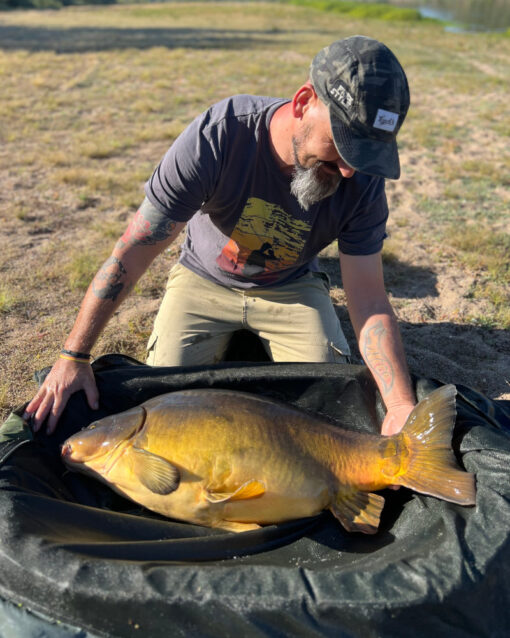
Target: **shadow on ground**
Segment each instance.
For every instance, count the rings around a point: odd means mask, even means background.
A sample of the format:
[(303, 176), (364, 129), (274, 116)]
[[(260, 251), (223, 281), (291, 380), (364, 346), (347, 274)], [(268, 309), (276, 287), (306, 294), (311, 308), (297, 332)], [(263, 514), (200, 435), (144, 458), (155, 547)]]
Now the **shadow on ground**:
[[(391, 261), (384, 262), (384, 272), (386, 288), (394, 297), (413, 299), (438, 296), (437, 285), (437, 275), (433, 270), (417, 266), (410, 265), (392, 258)], [(327, 273), (333, 286), (342, 287), (341, 277), (338, 258), (334, 257), (321, 257), (319, 260), (319, 266), (321, 270)]]
[(0, 25), (0, 50), (52, 51), (59, 53), (79, 53), (129, 48), (146, 49), (154, 47), (208, 49), (224, 48), (231, 49), (243, 49), (266, 46), (274, 43), (274, 30), (261, 31), (245, 30), (182, 28), (98, 28), (94, 27), (50, 28)]
[[(470, 386), (489, 397), (494, 398), (510, 392), (510, 343), (507, 330), (480, 327), (475, 325), (446, 322), (415, 323), (406, 321), (398, 321), (410, 370), (414, 375), (437, 379), (443, 382)], [(384, 264), (386, 288), (395, 297), (406, 299), (420, 299), (428, 297), (438, 297), (437, 276), (432, 270), (410, 265), (393, 259)], [(356, 340), (346, 307), (336, 303), (335, 308), (351, 350), (353, 363), (362, 363)], [(333, 286), (342, 287), (339, 264), (337, 257), (322, 257), (319, 261), (319, 268), (327, 273)]]
[[(510, 358), (510, 344), (507, 331), (502, 329), (490, 329), (474, 326), (449, 322), (419, 323), (399, 321), (399, 326), (410, 371), (417, 376), (437, 379), (444, 383), (451, 383), (469, 386), (490, 398), (496, 398), (510, 392), (510, 369), (508, 365)], [(363, 363), (346, 307), (341, 305), (335, 305), (335, 309), (340, 319), (344, 333), (351, 349), (353, 363)]]
[(463, 384), (472, 387), (488, 397), (494, 398), (510, 392), (510, 369), (507, 363), (510, 359), (510, 343), (508, 339), (508, 331), (501, 329), (491, 329), (463, 324), (461, 325), (449, 322), (425, 323), (399, 322), (400, 328), (409, 366), (412, 372), (424, 376), (436, 378), (445, 383)]
[[(490, 398), (496, 398), (510, 392), (510, 371), (508, 364), (510, 357), (510, 344), (507, 331), (500, 329), (491, 329), (449, 322), (425, 323), (417, 323), (398, 321), (410, 371), (418, 377), (434, 378), (444, 383), (452, 383), (471, 387)], [(225, 361), (268, 361), (269, 359), (258, 337), (246, 329), (235, 333), (225, 357)], [(336, 304), (335, 308), (351, 350), (353, 363), (363, 364), (346, 306)]]

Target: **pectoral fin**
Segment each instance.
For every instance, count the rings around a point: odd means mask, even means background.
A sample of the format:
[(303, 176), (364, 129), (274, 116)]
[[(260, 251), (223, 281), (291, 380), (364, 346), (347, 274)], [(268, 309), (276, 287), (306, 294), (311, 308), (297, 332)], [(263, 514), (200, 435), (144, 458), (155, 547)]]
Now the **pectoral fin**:
[(265, 485), (261, 482), (253, 479), (246, 482), (234, 491), (230, 492), (218, 490), (206, 490), (205, 497), (210, 503), (217, 503), (229, 501), (252, 499), (262, 495), (266, 492)]
[(179, 485), (180, 479), (180, 474), (178, 469), (165, 459), (148, 451), (139, 448), (133, 447), (130, 452), (133, 473), (147, 489), (157, 494), (164, 495), (168, 494), (176, 490)]
[(350, 532), (362, 532), (368, 534), (372, 534), (376, 533), (379, 525), (381, 512), (384, 505), (384, 498), (376, 494), (364, 492), (340, 492), (337, 494), (336, 501), (330, 508), (335, 517), (339, 520), (346, 530)]

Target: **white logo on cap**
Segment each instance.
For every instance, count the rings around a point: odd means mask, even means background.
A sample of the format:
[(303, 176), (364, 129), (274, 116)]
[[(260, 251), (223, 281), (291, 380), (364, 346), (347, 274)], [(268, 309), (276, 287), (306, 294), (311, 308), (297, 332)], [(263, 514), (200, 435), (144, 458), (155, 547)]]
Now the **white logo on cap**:
[(342, 106), (346, 109), (350, 109), (352, 107), (354, 100), (352, 96), (341, 83), (337, 87), (333, 87), (330, 91), (330, 95)]
[(387, 131), (392, 132), (394, 131), (398, 121), (398, 114), (381, 109), (378, 109), (376, 117), (374, 122), (373, 127)]

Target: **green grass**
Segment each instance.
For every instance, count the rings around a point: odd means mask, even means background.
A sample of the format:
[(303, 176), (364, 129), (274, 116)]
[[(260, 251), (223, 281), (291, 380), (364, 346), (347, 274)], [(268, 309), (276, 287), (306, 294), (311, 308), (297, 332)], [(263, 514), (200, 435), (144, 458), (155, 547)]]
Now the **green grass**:
[(68, 280), (68, 284), (71, 290), (76, 290), (85, 291), (89, 285), (100, 266), (101, 262), (96, 255), (88, 253), (78, 255), (72, 259), (66, 268)]
[(354, 19), (373, 19), (394, 22), (415, 22), (420, 21), (435, 22), (435, 20), (425, 19), (422, 17), (419, 11), (415, 9), (403, 8), (385, 4), (352, 2), (339, 0), (334, 1), (322, 0), (284, 0), (285, 2), (321, 11), (342, 14)]
[(11, 311), (15, 307), (18, 302), (18, 297), (16, 293), (7, 286), (1, 284), (0, 289), (0, 313), (7, 313)]
[(477, 268), (486, 272), (491, 281), (507, 286), (507, 294), (510, 289), (510, 235), (507, 233), (491, 231), (487, 226), (476, 224), (471, 226), (450, 228), (448, 238), (450, 245), (457, 249), (462, 256), (462, 260), (472, 269)]

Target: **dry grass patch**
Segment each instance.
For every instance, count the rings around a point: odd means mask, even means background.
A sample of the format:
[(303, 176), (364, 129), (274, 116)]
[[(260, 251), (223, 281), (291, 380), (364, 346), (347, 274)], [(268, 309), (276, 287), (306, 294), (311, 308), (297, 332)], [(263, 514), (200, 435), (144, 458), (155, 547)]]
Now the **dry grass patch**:
[[(491, 36), (452, 35), (433, 25), (360, 19), (277, 3), (180, 3), (65, 8), (60, 11), (12, 11), (0, 15), (0, 80), (6, 100), (0, 102), (0, 198), (3, 226), (0, 242), (1, 367), (8, 384), (0, 387), (0, 398), (5, 406), (21, 402), (33, 394), (32, 370), (51, 364), (72, 324), (85, 288), (144, 197), (143, 186), (172, 141), (192, 119), (213, 102), (236, 93), (290, 96), (306, 78), (311, 56), (334, 39), (362, 32), (386, 42), (398, 55), (409, 74), (412, 96), (411, 112), (401, 134), (403, 176), (399, 182), (387, 184), (391, 210), (388, 241), (383, 256), (390, 275), (399, 287), (398, 309), (404, 321), (437, 321), (468, 326), (470, 315), (482, 317), (482, 304), (493, 330), (483, 332), (492, 336), (509, 324), (504, 314), (506, 280), (498, 275), (502, 263), (476, 263), (476, 254), (497, 252), (499, 245), (461, 243), (452, 228), (476, 224), (488, 238), (508, 231), (510, 149), (507, 144), (509, 131), (507, 76), (510, 65), (510, 40)], [(169, 270), (177, 257), (179, 241), (155, 262), (99, 341), (94, 354), (115, 350), (143, 358), (146, 341)], [(425, 286), (422, 300), (415, 289), (430, 271), (446, 278), (437, 284), (437, 298)], [(444, 291), (452, 280), (462, 295), (444, 304)], [(335, 287), (332, 294), (341, 304), (344, 293)], [(500, 384), (494, 382), (492, 394), (503, 394)], [(1, 27), (16, 28), (13, 35)]]

